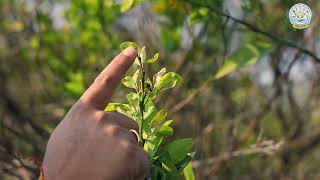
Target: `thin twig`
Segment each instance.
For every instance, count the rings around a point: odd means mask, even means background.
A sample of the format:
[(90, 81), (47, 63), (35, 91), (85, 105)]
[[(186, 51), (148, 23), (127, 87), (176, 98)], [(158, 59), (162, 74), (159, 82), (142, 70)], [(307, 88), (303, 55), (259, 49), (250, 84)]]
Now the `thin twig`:
[(281, 150), (284, 144), (284, 141), (282, 140), (278, 142), (274, 142), (273, 140), (265, 140), (267, 141), (256, 142), (258, 143), (254, 144), (247, 148), (235, 150), (236, 151), (222, 153), (222, 154), (215, 157), (209, 158), (208, 158), (204, 160), (193, 161), (193, 166), (196, 168), (203, 164), (207, 166), (208, 167), (210, 167), (215, 164), (220, 162), (221, 161), (225, 161), (234, 157), (249, 155), (254, 154), (259, 154), (272, 155), (277, 152)]
[(145, 110), (144, 106), (145, 94), (144, 90), (145, 78), (145, 73), (142, 61), (140, 56), (138, 56), (138, 58), (140, 66), (141, 76), (142, 74), (141, 78), (142, 98), (140, 102), (139, 103), (141, 114), (141, 119), (140, 136), (142, 144), (143, 145), (144, 145), (143, 132), (144, 113), (144, 108)]
[(197, 2), (193, 0), (187, 0), (187, 2), (188, 2), (194, 6), (203, 7), (207, 8), (216, 14), (230, 19), (237, 23), (242, 25), (246, 27), (252, 31), (263, 35), (273, 40), (282, 45), (283, 45), (297, 49), (302, 53), (305, 54), (309, 55), (309, 56), (314, 58), (317, 62), (320, 62), (320, 58), (312, 52), (300, 46), (293, 42), (282, 38), (270, 32), (266, 31), (260, 29), (254, 25), (225, 13), (207, 4)]

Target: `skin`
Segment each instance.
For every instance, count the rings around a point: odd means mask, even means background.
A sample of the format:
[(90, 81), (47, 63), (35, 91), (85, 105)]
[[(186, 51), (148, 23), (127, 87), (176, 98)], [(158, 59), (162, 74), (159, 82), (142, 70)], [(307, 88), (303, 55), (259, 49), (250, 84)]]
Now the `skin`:
[(121, 114), (114, 112), (105, 112), (103, 111), (109, 102), (115, 89), (128, 69), (132, 64), (137, 55), (136, 49), (129, 47), (116, 56), (113, 60), (100, 74), (77, 102), (73, 106), (53, 132), (48, 142), (43, 163), (44, 174), (46, 180), (69, 180), (73, 179), (82, 180), (121, 180), (144, 179), (149, 168), (149, 161), (147, 156), (143, 149), (137, 145), (137, 137), (129, 130), (132, 129), (138, 131), (138, 125), (131, 119)]

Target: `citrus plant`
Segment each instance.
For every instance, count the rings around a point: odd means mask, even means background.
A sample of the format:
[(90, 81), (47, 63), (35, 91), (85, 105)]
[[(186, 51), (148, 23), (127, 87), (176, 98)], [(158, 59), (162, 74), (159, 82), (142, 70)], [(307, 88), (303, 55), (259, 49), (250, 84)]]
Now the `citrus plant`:
[(124, 42), (119, 48), (124, 49), (131, 46), (137, 49), (138, 53), (135, 63), (138, 67), (135, 73), (131, 76), (123, 77), (122, 84), (134, 91), (129, 93), (126, 96), (128, 103), (111, 103), (106, 107), (106, 111), (115, 111), (124, 114), (133, 119), (137, 122), (139, 126), (138, 139), (139, 145), (143, 147), (148, 154), (151, 164), (148, 176), (153, 180), (164, 180), (177, 179), (183, 170), (186, 179), (194, 179), (191, 162), (193, 156), (189, 153), (192, 147), (192, 139), (190, 138), (179, 139), (166, 143), (165, 138), (173, 135), (173, 130), (171, 126), (173, 120), (167, 120), (167, 111), (164, 109), (157, 109), (153, 101), (160, 93), (177, 85), (182, 83), (183, 80), (181, 76), (173, 72), (166, 72), (166, 68), (163, 68), (153, 76), (152, 81), (146, 74), (144, 65), (156, 62), (160, 54), (156, 53), (151, 59), (147, 59), (145, 47), (139, 47), (135, 42)]

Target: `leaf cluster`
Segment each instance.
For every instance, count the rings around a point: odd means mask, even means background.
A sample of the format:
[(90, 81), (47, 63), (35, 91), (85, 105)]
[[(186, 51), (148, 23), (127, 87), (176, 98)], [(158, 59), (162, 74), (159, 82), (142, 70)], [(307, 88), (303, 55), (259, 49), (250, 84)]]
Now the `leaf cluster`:
[(146, 76), (144, 69), (144, 65), (150, 63), (155, 63), (158, 59), (159, 55), (157, 52), (151, 59), (147, 59), (145, 47), (139, 47), (135, 42), (124, 42), (119, 48), (124, 49), (131, 46), (137, 49), (138, 55), (135, 63), (138, 68), (133, 75), (123, 78), (122, 83), (125, 86), (133, 90), (133, 92), (128, 93), (126, 96), (128, 103), (111, 103), (106, 107), (105, 111), (115, 111), (124, 114), (133, 119), (139, 124), (139, 143), (148, 154), (152, 165), (149, 174), (152, 180), (163, 179), (177, 179), (186, 166), (188, 166), (186, 174), (193, 174), (191, 165), (192, 155), (189, 153), (192, 147), (192, 138), (179, 139), (168, 143), (164, 142), (167, 137), (172, 136), (174, 131), (171, 125), (173, 120), (167, 120), (167, 111), (164, 109), (159, 109), (154, 105), (153, 100), (162, 92), (182, 83), (183, 81), (182, 77), (173, 72), (166, 72), (165, 68), (154, 74), (152, 80)]

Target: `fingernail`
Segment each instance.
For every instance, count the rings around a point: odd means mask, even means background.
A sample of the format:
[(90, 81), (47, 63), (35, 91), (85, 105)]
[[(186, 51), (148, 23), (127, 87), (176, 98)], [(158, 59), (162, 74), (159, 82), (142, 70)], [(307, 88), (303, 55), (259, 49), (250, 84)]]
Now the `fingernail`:
[(131, 47), (127, 47), (129, 48), (124, 49), (122, 52), (123, 55), (134, 58), (137, 56), (137, 52), (135, 48)]

